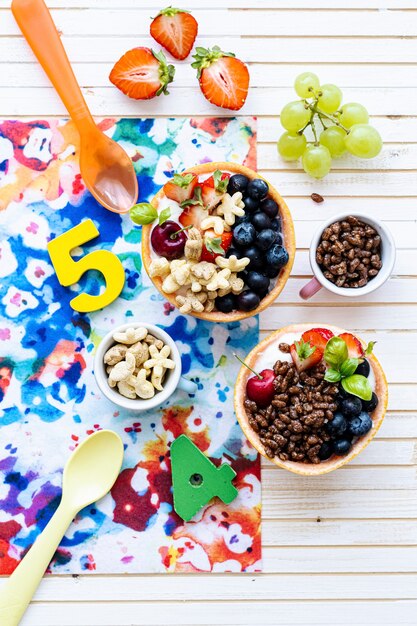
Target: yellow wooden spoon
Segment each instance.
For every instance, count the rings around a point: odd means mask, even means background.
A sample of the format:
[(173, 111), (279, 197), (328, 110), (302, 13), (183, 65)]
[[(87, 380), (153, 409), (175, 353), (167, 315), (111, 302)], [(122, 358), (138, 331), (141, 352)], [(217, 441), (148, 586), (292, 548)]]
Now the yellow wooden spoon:
[(24, 614), (60, 542), (72, 520), (81, 509), (104, 497), (109, 491), (118, 477), (123, 459), (123, 444), (119, 436), (111, 431), (103, 430), (95, 433), (86, 439), (75, 451), (69, 459), (64, 469), (62, 499), (55, 513), (17, 568), (0, 590), (0, 626), (17, 626)]

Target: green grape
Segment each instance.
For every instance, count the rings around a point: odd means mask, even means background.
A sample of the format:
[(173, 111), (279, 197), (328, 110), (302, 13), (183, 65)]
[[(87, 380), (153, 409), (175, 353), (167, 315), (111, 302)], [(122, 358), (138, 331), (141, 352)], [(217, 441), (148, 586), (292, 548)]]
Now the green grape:
[(303, 101), (293, 101), (284, 106), (281, 112), (280, 119), (282, 125), (287, 131), (296, 132), (300, 130), (309, 122), (311, 115), (311, 111), (305, 108)]
[(289, 161), (295, 161), (300, 158), (305, 150), (307, 142), (304, 134), (293, 133), (285, 132), (281, 136), (277, 144), (278, 151), (284, 160)]
[(319, 146), (313, 145), (309, 145), (305, 151), (302, 158), (302, 164), (305, 172), (315, 178), (322, 178), (329, 173), (331, 166), (331, 154), (327, 147), (320, 145)]
[(382, 150), (382, 140), (377, 130), (373, 127), (367, 124), (354, 124), (345, 139), (345, 146), (350, 153), (361, 158), (373, 158)]
[(365, 107), (358, 103), (345, 103), (341, 109), (341, 113), (339, 119), (342, 125), (347, 128), (351, 128), (355, 124), (367, 124), (369, 120), (369, 116), (368, 112)]
[(315, 91), (316, 93), (320, 87), (319, 79), (316, 74), (309, 72), (304, 72), (296, 77), (294, 85), (295, 90), (298, 96), (302, 98), (309, 98), (313, 96)]
[(321, 94), (318, 99), (318, 105), (321, 110), (326, 113), (332, 113), (336, 111), (339, 107), (341, 103), (342, 99), (342, 93), (340, 89), (335, 85), (331, 84), (326, 84), (319, 87)]
[(327, 147), (330, 153), (333, 158), (337, 158), (341, 156), (345, 153), (346, 149), (345, 143), (346, 133), (344, 130), (337, 126), (330, 126), (320, 134), (320, 144)]

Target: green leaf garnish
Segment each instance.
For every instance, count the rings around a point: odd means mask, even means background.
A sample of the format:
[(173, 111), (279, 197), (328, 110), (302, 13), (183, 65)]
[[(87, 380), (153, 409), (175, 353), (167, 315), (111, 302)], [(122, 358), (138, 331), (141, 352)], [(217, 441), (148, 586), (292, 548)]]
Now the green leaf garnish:
[(372, 341), (370, 342), (369, 342), (365, 351), (365, 355), (369, 355), (372, 354), (374, 346), (377, 342), (376, 341)]
[(200, 205), (200, 206), (204, 207), (202, 196), (201, 187), (196, 187), (194, 191), (194, 195), (191, 199), (183, 201), (180, 205), (183, 209), (184, 208), (188, 206)]
[(299, 357), (301, 361), (303, 361), (314, 353), (316, 349), (316, 347), (311, 345), (309, 342), (305, 342), (302, 338), (299, 342), (295, 341), (294, 344), (296, 348), (297, 354)]
[(332, 368), (328, 368), (325, 373), (324, 380), (328, 382), (335, 383), (340, 381), (342, 377), (340, 372), (339, 371)]
[(356, 396), (365, 401), (369, 401), (372, 397), (372, 389), (368, 380), (365, 376), (355, 374), (342, 379), (341, 383), (343, 388), (346, 392)]
[(222, 180), (222, 172), (218, 169), (214, 171), (213, 176), (214, 184), (216, 192), (217, 191), (220, 193), (225, 193), (227, 189), (228, 183), (228, 178), (226, 178)]
[(182, 175), (180, 174), (175, 174), (172, 179), (171, 182), (177, 186), (181, 188), (185, 188), (189, 186), (195, 177), (195, 175), (191, 173), (190, 173)]
[(157, 210), (149, 203), (140, 203), (135, 205), (131, 208), (129, 213), (132, 220), (135, 224), (140, 225), (147, 225), (152, 223), (158, 216)]
[(325, 348), (324, 355), (325, 360), (331, 367), (335, 369), (339, 369), (343, 362), (348, 359), (348, 351), (347, 346), (345, 341), (339, 337), (332, 337), (327, 343)]
[(360, 359), (356, 358), (349, 358), (343, 362), (340, 367), (340, 373), (342, 377), (348, 377), (354, 374), (360, 362)]
[(159, 225), (161, 225), (167, 221), (171, 215), (171, 211), (169, 207), (167, 207), (160, 212), (158, 221)]
[(223, 256), (225, 255), (225, 251), (221, 246), (222, 240), (219, 236), (218, 238), (207, 238), (204, 240), (204, 244), (207, 250), (208, 251), (214, 254), (218, 254)]

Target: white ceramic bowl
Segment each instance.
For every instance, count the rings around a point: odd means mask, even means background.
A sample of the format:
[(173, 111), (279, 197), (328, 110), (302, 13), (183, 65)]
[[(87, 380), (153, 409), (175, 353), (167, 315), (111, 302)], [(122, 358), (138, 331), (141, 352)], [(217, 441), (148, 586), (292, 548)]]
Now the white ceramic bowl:
[[(169, 334), (157, 326), (144, 322), (132, 322), (115, 328), (104, 337), (97, 348), (94, 360), (94, 374), (98, 385), (101, 391), (110, 401), (119, 406), (126, 409), (136, 411), (145, 411), (162, 405), (172, 394), (178, 387), (187, 393), (195, 393), (197, 389), (197, 385), (181, 376), (182, 367), (180, 354), (174, 340)], [(130, 399), (123, 396), (118, 392), (117, 388), (111, 388), (108, 383), (108, 376), (105, 367), (104, 356), (108, 349), (117, 343), (113, 338), (114, 332), (122, 332), (133, 327), (145, 327), (150, 333), (170, 347), (171, 351), (170, 358), (177, 364), (173, 370), (167, 370), (164, 378), (162, 391), (157, 391), (153, 397), (149, 399)]]
[[(309, 255), (310, 264), (315, 277), (301, 289), (300, 296), (304, 299), (308, 299), (314, 295), (322, 287), (338, 295), (349, 297), (360, 297), (368, 294), (379, 288), (383, 284), (387, 281), (391, 274), (394, 266), (396, 255), (395, 243), (391, 233), (383, 223), (376, 219), (364, 214), (356, 213), (347, 213), (346, 212), (334, 216), (319, 225), (313, 236), (311, 241)], [(323, 273), (316, 260), (316, 251), (320, 241), (323, 231), (329, 226), (335, 222), (345, 220), (350, 214), (367, 224), (373, 227), (381, 237), (381, 253), (382, 267), (376, 277), (369, 281), (365, 286), (358, 288), (352, 288), (338, 287), (330, 281), (324, 277)]]

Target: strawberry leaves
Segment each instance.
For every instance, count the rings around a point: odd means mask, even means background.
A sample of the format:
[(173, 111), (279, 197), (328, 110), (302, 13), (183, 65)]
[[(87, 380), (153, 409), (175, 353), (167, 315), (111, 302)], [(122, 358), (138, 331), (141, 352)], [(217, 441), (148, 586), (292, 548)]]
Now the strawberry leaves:
[(305, 360), (306, 359), (312, 355), (316, 351), (316, 347), (311, 345), (309, 342), (305, 342), (302, 338), (299, 342), (295, 341), (294, 344), (296, 348), (297, 353), (301, 361)]
[(193, 206), (198, 205), (204, 207), (204, 204), (202, 198), (202, 192), (201, 187), (196, 187), (194, 193), (193, 198), (184, 201), (180, 203), (181, 208), (185, 208), (189, 206)]
[(208, 252), (215, 254), (224, 256), (225, 255), (225, 251), (223, 247), (221, 245), (222, 241), (221, 237), (216, 237), (214, 238), (205, 238), (204, 243), (205, 246)]

